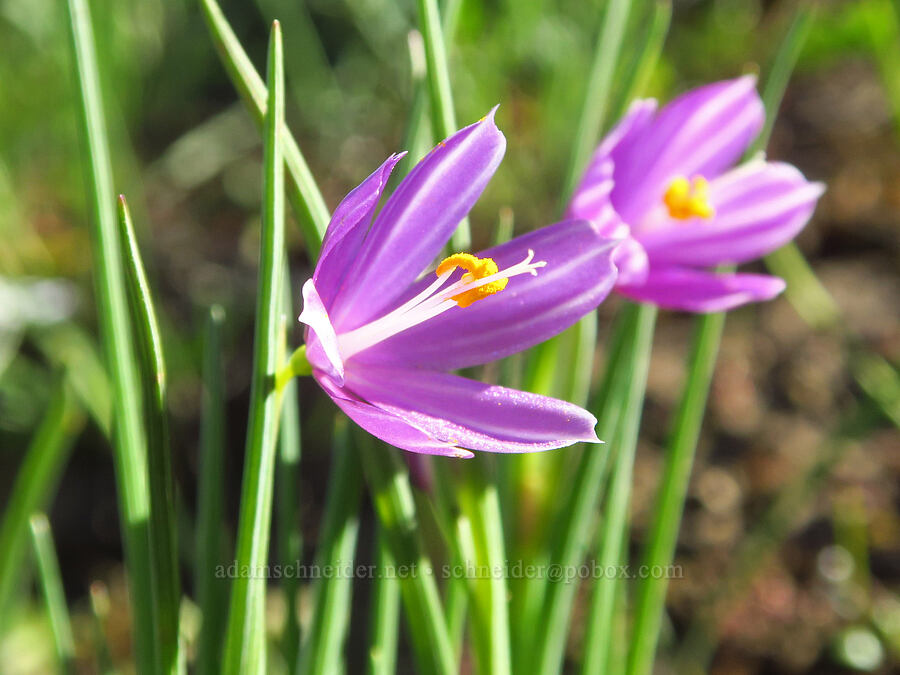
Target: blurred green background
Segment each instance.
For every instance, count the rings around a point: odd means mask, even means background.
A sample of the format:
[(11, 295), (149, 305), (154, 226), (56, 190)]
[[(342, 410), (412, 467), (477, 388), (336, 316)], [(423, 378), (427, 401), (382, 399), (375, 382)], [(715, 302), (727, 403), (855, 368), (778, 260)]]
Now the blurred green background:
[[(685, 577), (670, 584), (671, 624), (664, 635), (661, 673), (710, 656), (715, 673), (888, 672), (900, 656), (900, 442), (891, 421), (859, 390), (850, 369), (860, 348), (900, 362), (900, 144), (900, 45), (894, 1), (820, 2), (768, 150), (829, 187), (799, 244), (844, 315), (841, 329), (811, 329), (785, 298), (734, 312), (728, 321), (677, 555)], [(74, 614), (79, 667), (89, 673), (100, 667), (89, 603), (110, 599), (106, 638), (114, 665), (127, 660), (129, 652), (112, 463), (102, 429), (108, 418), (109, 395), (99, 366), (83, 173), (80, 161), (74, 84), (63, 6), (54, 0), (0, 0), (0, 505), (65, 366), (85, 414), (72, 417), (73, 450), (50, 511), (68, 602)], [(189, 569), (190, 517), (195, 505), (202, 323), (208, 305), (220, 302), (227, 312), (228, 460), (226, 465), (228, 526), (233, 531), (240, 480), (255, 291), (261, 149), (259, 137), (216, 56), (197, 3), (188, 0), (92, 1), (119, 190), (129, 196), (163, 324), (169, 370), (176, 471)], [(476, 244), (488, 242), (501, 213), (510, 208), (519, 233), (553, 221), (603, 3), (582, 1), (463, 0), (450, 67), (459, 122), (469, 124), (499, 102), (498, 124), (510, 141), (505, 161), (471, 216)], [(289, 121), (330, 207), (401, 145), (413, 90), (410, 47), (416, 12), (412, 0), (223, 0), (222, 8), (260, 70), (270, 21), (278, 17), (284, 26)], [(665, 99), (698, 83), (764, 69), (789, 23), (795, 3), (757, 0), (678, 0), (664, 54), (646, 92)], [(636, 473), (633, 539), (640, 541), (658, 478), (660, 451), (683, 378), (691, 318), (664, 312), (657, 331)], [(308, 560), (314, 548), (329, 462), (330, 401), (303, 382), (303, 532)], [(17, 600), (0, 623), (0, 673), (43, 672), (53, 660), (49, 632), (29, 580), (22, 579)], [(302, 281), (310, 271), (296, 227), (288, 226), (293, 279)], [(363, 515), (362, 555), (371, 550), (369, 513)], [(600, 311), (607, 318), (618, 302), (612, 298)]]

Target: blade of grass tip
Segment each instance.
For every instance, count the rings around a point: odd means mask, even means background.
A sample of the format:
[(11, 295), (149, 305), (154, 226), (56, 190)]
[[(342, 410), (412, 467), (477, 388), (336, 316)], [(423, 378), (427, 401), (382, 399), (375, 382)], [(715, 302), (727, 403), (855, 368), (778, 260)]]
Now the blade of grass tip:
[(614, 460), (607, 499), (604, 508), (596, 562), (602, 572), (594, 581), (588, 624), (585, 640), (585, 654), (581, 671), (586, 674), (606, 672), (615, 633), (614, 621), (616, 597), (623, 594), (626, 580), (607, 575), (606, 570), (619, 568), (623, 561), (628, 528), (628, 507), (630, 503), (633, 468), (648, 373), (656, 313), (655, 307), (640, 304), (638, 321), (633, 347), (635, 354), (632, 373), (626, 394), (626, 402), (615, 438)]
[(398, 636), (399, 632), (400, 594), (399, 584), (395, 576), (383, 572), (395, 569), (395, 564), (380, 527), (376, 535), (376, 576), (374, 583), (369, 633), (369, 650), (368, 671), (369, 675), (393, 675), (396, 671)]
[[(347, 566), (353, 567), (359, 523), (358, 514), (361, 495), (361, 474), (354, 469), (359, 463), (357, 452), (351, 447), (347, 419), (339, 418), (334, 431), (334, 463), (328, 483), (329, 487), (315, 564), (321, 569), (339, 570)], [(353, 575), (339, 574), (323, 575), (315, 582), (312, 621), (300, 652), (300, 659), (297, 670), (300, 675), (343, 672), (344, 668), (342, 661), (343, 645), (348, 631), (351, 609)]]
[(35, 511), (47, 508), (69, 454), (72, 444), (84, 425), (84, 417), (73, 401), (74, 397), (65, 381), (61, 381), (53, 395), (42, 420), (26, 452), (9, 494), (0, 524), (0, 625), (8, 615), (7, 611), (12, 594), (20, 584), (22, 566), (26, 558), (28, 518)]
[[(300, 490), (301, 428), (297, 382), (292, 380), (284, 386), (275, 490), (278, 556), (285, 569), (295, 566), (301, 561), (303, 544), (300, 520)], [(301, 634), (298, 604), (299, 580), (295, 574), (281, 579), (286, 605), (286, 621), (280, 644), (287, 664), (297, 664)], [(290, 318), (294, 313), (291, 294), (290, 276), (286, 264), (283, 288), (285, 315)]]
[(100, 324), (107, 366), (111, 378), (114, 408), (114, 459), (126, 564), (130, 589), (134, 648), (139, 672), (147, 673), (155, 671), (154, 610), (157, 599), (153, 597), (148, 533), (150, 513), (146, 450), (142, 420), (137, 365), (133, 349), (116, 219), (111, 165), (91, 21), (87, 0), (68, 0), (72, 44), (80, 101), (80, 112), (86, 160), (89, 198), (93, 210), (92, 247)]
[(262, 673), (266, 671), (265, 606), (266, 579), (259, 572), (267, 562), (281, 393), (274, 385), (280, 354), (279, 317), (283, 301), (280, 287), (285, 263), (284, 234), (284, 164), (281, 151), (284, 122), (284, 96), (281, 29), (277, 21), (272, 26), (268, 55), (268, 96), (265, 126), (263, 196), (256, 321), (249, 420), (236, 549), (237, 577), (233, 582), (222, 670), (227, 673)]
[(503, 674), (511, 672), (511, 649), (510, 645), (505, 545), (499, 499), (491, 468), (488, 464), (491, 458), (478, 457), (468, 460), (463, 467), (464, 477), (462, 484), (458, 489), (461, 508), (471, 524), (472, 544), (474, 549), (468, 557), (478, 570), (488, 569), (488, 576), (477, 574), (468, 582), (471, 598), (472, 634), (474, 638), (481, 673)]
[[(444, 32), (441, 21), (437, 0), (417, 0), (420, 31), (425, 46), (426, 78), (429, 94), (433, 139), (436, 142), (448, 137), (457, 130), (457, 126), (453, 102)], [(471, 234), (468, 220), (464, 219), (458, 226), (451, 239), (453, 249), (459, 251), (467, 250), (471, 245)]]
[(226, 614), (227, 582), (224, 576), (213, 572), (222, 562), (224, 548), (222, 539), (224, 467), (225, 441), (225, 401), (224, 368), (222, 353), (222, 329), (225, 319), (224, 309), (215, 304), (209, 311), (204, 332), (202, 379), (203, 383), (203, 402), (201, 423), (198, 496), (194, 585), (197, 602), (202, 618), (196, 653), (196, 668), (198, 675), (210, 675), (219, 672)]
[(33, 546), (39, 574), (39, 578), (51, 626), (58, 663), (62, 672), (72, 672), (75, 653), (74, 641), (60, 573), (58, 561), (48, 519), (43, 513), (36, 513), (29, 519)]
[[(609, 459), (608, 448), (601, 446), (589, 446), (584, 448), (577, 467), (573, 474), (573, 483), (561, 491), (564, 507), (560, 509), (554, 530), (557, 534), (551, 545), (551, 558), (544, 593), (544, 600), (536, 633), (524, 645), (533, 645), (534, 650), (522, 663), (535, 663), (534, 671), (542, 675), (559, 672), (562, 661), (572, 605), (577, 587), (567, 575), (581, 563), (586, 553), (591, 535), (591, 530)], [(601, 439), (614, 439), (625, 404), (628, 388), (638, 355), (635, 346), (641, 311), (639, 306), (628, 304), (617, 318), (603, 382), (599, 390), (599, 400), (593, 407), (598, 419), (598, 434)]]
[(399, 579), (404, 606), (419, 672), (450, 675), (458, 672), (431, 561), (425, 551), (419, 530), (417, 515), (408, 473), (395, 449), (390, 448), (360, 433), (358, 437), (364, 471), (378, 518), (398, 569), (404, 568), (411, 573)]
[(147, 446), (147, 461), (151, 510), (149, 536), (153, 561), (151, 570), (154, 596), (157, 600), (155, 621), (156, 637), (155, 641), (160, 659), (160, 668), (165, 672), (177, 672), (179, 668), (179, 617), (181, 590), (178, 563), (174, 483), (173, 479), (167, 403), (167, 381), (161, 336), (149, 286), (125, 198), (120, 194), (118, 202), (119, 229), (125, 269), (125, 276), (139, 360), (139, 373), (142, 387)]
[[(667, 449), (661, 484), (641, 562), (650, 569), (663, 568), (673, 560), (687, 490), (725, 319), (725, 314), (710, 314), (697, 319), (686, 382)], [(635, 616), (627, 671), (628, 675), (646, 675), (651, 671), (659, 635), (668, 584), (665, 578), (640, 580), (635, 601)], [(766, 126), (748, 152), (749, 157), (765, 146), (788, 80), (808, 31), (811, 19), (810, 9), (800, 6), (776, 55), (762, 96), (766, 110)]]
[(562, 192), (562, 205), (563, 209), (574, 190), (582, 170), (586, 164), (600, 131), (604, 127), (609, 104), (614, 75), (619, 57), (627, 20), (632, 4), (631, 0), (609, 0), (606, 6), (594, 52), (594, 60), (588, 77), (584, 103)]
[[(330, 217), (329, 211), (296, 141), (290, 132), (285, 128), (280, 135), (281, 150), (289, 178), (287, 194), (292, 208), (297, 216), (309, 254), (313, 260), (317, 257)], [(267, 108), (267, 93), (265, 85), (234, 33), (216, 0), (202, 0), (203, 13), (220, 57), (231, 80), (257, 124), (262, 128)]]

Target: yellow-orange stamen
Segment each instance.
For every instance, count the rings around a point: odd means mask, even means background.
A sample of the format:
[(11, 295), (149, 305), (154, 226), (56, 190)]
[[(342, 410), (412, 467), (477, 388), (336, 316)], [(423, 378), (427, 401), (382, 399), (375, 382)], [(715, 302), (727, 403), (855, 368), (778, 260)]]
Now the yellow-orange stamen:
[(696, 217), (708, 219), (714, 215), (714, 211), (708, 200), (708, 181), (702, 176), (695, 176), (690, 182), (685, 176), (678, 176), (669, 185), (664, 195), (663, 200), (671, 217), (680, 220), (685, 220)]
[[(438, 266), (435, 272), (439, 277), (457, 267), (463, 268), (467, 271), (460, 280), (464, 283), (470, 283), (497, 274), (499, 269), (495, 261), (490, 258), (479, 258), (467, 253), (456, 253), (444, 259)], [(508, 285), (508, 278), (501, 278), (470, 289), (452, 297), (460, 307), (467, 307), (479, 300), (502, 291)]]

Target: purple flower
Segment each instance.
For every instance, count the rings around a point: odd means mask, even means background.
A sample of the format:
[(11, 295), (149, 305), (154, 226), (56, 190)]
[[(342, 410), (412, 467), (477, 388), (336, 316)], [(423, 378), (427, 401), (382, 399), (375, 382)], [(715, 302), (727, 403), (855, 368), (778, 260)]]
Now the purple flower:
[(563, 447), (579, 441), (597, 442), (594, 416), (579, 407), (563, 401), (465, 379), (446, 371), (474, 366), (513, 354), (552, 337), (595, 308), (611, 290), (617, 273), (611, 259), (617, 242), (598, 234), (598, 227), (585, 220), (569, 220), (537, 230), (477, 255), (454, 254), (423, 275), (486, 186), (505, 153), (505, 139), (494, 123), (493, 113), (442, 142), (408, 174), (372, 221), (379, 198), (400, 155), (394, 155), (343, 200), (332, 216), (314, 275), (303, 287), (304, 308), (299, 320), (307, 324), (307, 355), (316, 380), (342, 410), (364, 429), (393, 445), (414, 452), (471, 458), (470, 451), (525, 452)]
[(747, 76), (694, 89), (679, 97), (657, 113), (655, 100), (636, 101), (619, 123), (600, 144), (568, 208), (567, 216), (592, 219), (608, 236), (628, 237), (613, 257), (619, 271), (616, 288), (624, 296), (668, 308), (697, 312), (723, 311), (749, 302), (772, 299), (784, 289), (784, 281), (773, 276), (750, 274), (717, 274), (707, 269), (722, 264), (738, 264), (756, 259), (792, 240), (809, 219), (824, 188), (820, 183), (809, 183), (793, 165), (756, 158), (736, 168), (731, 168), (758, 134), (764, 122), (764, 108), (755, 88), (755, 77)]

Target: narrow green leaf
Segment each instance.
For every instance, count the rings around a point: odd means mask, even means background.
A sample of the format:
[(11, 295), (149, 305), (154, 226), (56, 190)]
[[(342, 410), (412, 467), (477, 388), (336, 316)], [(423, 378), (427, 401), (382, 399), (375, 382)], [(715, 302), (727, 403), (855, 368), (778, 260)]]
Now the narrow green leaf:
[[(302, 229), (306, 246), (312, 259), (317, 257), (330, 217), (329, 211), (296, 141), (286, 128), (280, 132), (280, 149), (288, 174), (288, 197)], [(232, 82), (241, 96), (248, 110), (262, 129), (267, 109), (267, 91), (264, 83), (235, 35), (216, 0), (202, 0), (203, 12), (220, 57)]]
[[(342, 569), (345, 565), (353, 566), (359, 524), (358, 513), (361, 494), (361, 474), (357, 469), (359, 462), (357, 454), (350, 444), (347, 419), (341, 418), (335, 428), (334, 449), (334, 463), (331, 474), (321, 533), (317, 548), (316, 563), (320, 568)], [(344, 668), (342, 654), (351, 615), (352, 575), (336, 574), (324, 575), (315, 582), (311, 625), (301, 649), (298, 671), (301, 675), (342, 672)]]
[(503, 674), (511, 672), (511, 652), (509, 630), (508, 593), (505, 569), (507, 563), (499, 499), (489, 466), (485, 466), (491, 458), (477, 457), (467, 461), (463, 468), (464, 480), (458, 490), (461, 507), (471, 525), (472, 550), (467, 557), (476, 570), (485, 568), (490, 572), (486, 578), (480, 575), (468, 580), (471, 600), (472, 635), (479, 663), (479, 673)]
[[(433, 139), (436, 142), (448, 137), (457, 130), (457, 126), (450, 83), (449, 68), (444, 36), (437, 0), (417, 0), (420, 31), (424, 42), (426, 63), (426, 79), (429, 94)], [(451, 240), (452, 248), (459, 251), (467, 250), (471, 245), (471, 235), (468, 220), (464, 219), (458, 226)]]
[(267, 562), (281, 394), (274, 386), (280, 355), (279, 318), (283, 300), (281, 289), (285, 260), (284, 237), (284, 163), (282, 155), (282, 137), (284, 126), (284, 95), (281, 30), (277, 21), (273, 23), (269, 46), (267, 75), (268, 87), (265, 126), (263, 196), (256, 320), (249, 421), (235, 559), (239, 573), (233, 582), (223, 664), (224, 673), (266, 673), (265, 608), (266, 576), (257, 573)]
[(120, 194), (118, 202), (119, 229), (125, 269), (125, 274), (133, 328), (136, 336), (146, 433), (148, 474), (151, 509), (149, 534), (152, 559), (151, 576), (154, 597), (158, 603), (155, 609), (155, 642), (162, 671), (171, 673), (179, 671), (179, 618), (181, 591), (178, 564), (175, 501), (167, 404), (167, 383), (161, 336), (149, 286), (125, 198)]
[(51, 626), (58, 663), (62, 672), (73, 672), (73, 661), (75, 654), (74, 640), (59, 569), (59, 565), (47, 517), (42, 513), (36, 513), (30, 517), (30, 528), (40, 581)]
[[(573, 482), (560, 492), (564, 500), (554, 530), (557, 534), (552, 544), (550, 564), (563, 575), (547, 582), (544, 603), (539, 616), (540, 623), (530, 643), (534, 645), (533, 660), (535, 672), (545, 675), (558, 672), (561, 666), (570, 618), (571, 609), (577, 587), (565, 575), (581, 563), (586, 553), (609, 458), (609, 451), (606, 446), (585, 446), (573, 475)], [(599, 389), (598, 401), (592, 408), (597, 412), (599, 437), (608, 441), (615, 438), (626, 403), (630, 382), (638, 360), (642, 355), (638, 353), (636, 337), (641, 323), (642, 307), (628, 304), (617, 318), (603, 381)]]
[(399, 580), (409, 629), (411, 635), (419, 673), (450, 675), (458, 672), (431, 562), (424, 549), (419, 530), (416, 511), (407, 470), (403, 466), (397, 450), (378, 443), (361, 433), (359, 437), (364, 470), (377, 514), (392, 555), (399, 568), (404, 566), (412, 573)]
[[(456, 661), (460, 661), (462, 654), (464, 642), (466, 622), (468, 614), (468, 591), (464, 579), (458, 576), (452, 576), (446, 581), (445, 592), (445, 618), (452, 647), (452, 652)], [(459, 564), (460, 560), (454, 557), (452, 564)]]
[[(603, 516), (596, 562), (602, 570), (616, 568), (623, 563), (628, 527), (628, 507), (630, 502), (633, 468), (648, 373), (656, 313), (656, 307), (649, 305), (639, 305), (634, 345), (633, 369), (626, 393), (626, 401), (615, 439), (616, 447), (611, 449), (616, 455), (612, 470), (608, 496), (602, 512)], [(605, 672), (612, 650), (612, 642), (616, 634), (614, 622), (617, 595), (624, 594), (625, 580), (609, 577), (603, 574), (595, 580), (585, 641), (586, 646), (582, 669), (585, 674)]]
[(614, 109), (616, 119), (626, 111), (628, 105), (638, 97), (645, 95), (646, 90), (660, 57), (670, 25), (672, 16), (672, 0), (655, 0), (651, 9), (645, 30), (638, 45), (634, 50), (635, 56), (627, 73), (624, 77), (623, 92), (616, 100)]
[(152, 593), (151, 564), (149, 537), (150, 499), (148, 489), (146, 446), (142, 422), (138, 370), (133, 349), (115, 208), (111, 165), (89, 6), (86, 0), (68, 0), (72, 45), (77, 77), (89, 199), (93, 212), (92, 243), (99, 322), (112, 386), (115, 424), (113, 428), (117, 487), (131, 600), (135, 653), (139, 673), (154, 672), (158, 663), (154, 638), (154, 608), (157, 602)]
[[(425, 61), (424, 42), (418, 30), (410, 33), (408, 41), (411, 65), (411, 76), (413, 88), (413, 94), (402, 148), (406, 150), (408, 154), (400, 163), (393, 173), (392, 181), (399, 180), (425, 155), (435, 138), (430, 129), (430, 125), (426, 115), (429, 109), (427, 85), (424, 81), (427, 66)], [(453, 41), (462, 3), (461, 0), (449, 0), (441, 5), (441, 20), (445, 45), (450, 45)]]
[(628, 16), (631, 8), (632, 0), (608, 0), (597, 39), (591, 71), (588, 76), (584, 102), (561, 195), (561, 208), (564, 208), (575, 188), (586, 163), (606, 122), (614, 76), (619, 58)]
[[(693, 461), (725, 319), (725, 313), (705, 315), (697, 320), (688, 371), (688, 378), (683, 392), (671, 438), (667, 448), (666, 460), (657, 501), (642, 563), (648, 566), (665, 566), (672, 560)], [(646, 674), (651, 671), (664, 606), (667, 579), (644, 579), (639, 586), (635, 603), (635, 616), (628, 670), (631, 675)]]
[(71, 446), (84, 424), (84, 418), (73, 402), (73, 397), (66, 382), (60, 382), (52, 398), (41, 422), (27, 450), (23, 461), (13, 483), (0, 523), (0, 626), (8, 613), (11, 596), (20, 583), (27, 545), (28, 518), (36, 511), (46, 509), (68, 457)]
[(223, 563), (224, 477), (223, 472), (225, 449), (225, 400), (224, 367), (222, 353), (222, 329), (225, 319), (224, 309), (217, 305), (210, 309), (205, 326), (203, 352), (203, 397), (201, 425), (194, 586), (197, 603), (202, 615), (202, 621), (198, 638), (196, 665), (198, 675), (210, 675), (219, 672), (226, 616), (227, 581), (224, 576), (216, 573), (216, 568)]
[[(369, 652), (368, 671), (369, 675), (393, 675), (396, 671), (398, 637), (399, 633), (400, 589), (397, 579), (392, 575), (380, 573), (374, 581), (372, 596), (372, 607), (369, 631)], [(376, 569), (382, 571), (395, 569), (395, 564), (380, 528), (376, 537)]]

